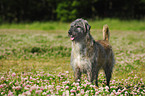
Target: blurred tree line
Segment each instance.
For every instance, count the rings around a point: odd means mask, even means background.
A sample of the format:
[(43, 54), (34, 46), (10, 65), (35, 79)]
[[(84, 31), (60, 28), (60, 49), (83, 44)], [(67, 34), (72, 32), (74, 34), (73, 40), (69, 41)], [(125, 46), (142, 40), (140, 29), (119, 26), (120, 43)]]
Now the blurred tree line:
[(69, 21), (73, 20), (77, 18), (97, 18), (95, 17), (102, 18), (111, 18), (130, 19), (144, 19), (145, 17), (145, 0), (0, 0), (0, 22), (13, 22), (38, 21), (54, 20)]

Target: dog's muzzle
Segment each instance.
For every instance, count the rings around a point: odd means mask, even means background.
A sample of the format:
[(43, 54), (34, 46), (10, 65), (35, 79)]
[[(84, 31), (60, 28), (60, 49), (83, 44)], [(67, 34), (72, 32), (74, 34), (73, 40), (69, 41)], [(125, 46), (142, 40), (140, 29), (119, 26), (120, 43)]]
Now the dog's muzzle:
[(74, 38), (71, 31), (69, 29), (68, 33), (71, 40), (74, 40)]
[(74, 40), (74, 37), (71, 37), (71, 40)]

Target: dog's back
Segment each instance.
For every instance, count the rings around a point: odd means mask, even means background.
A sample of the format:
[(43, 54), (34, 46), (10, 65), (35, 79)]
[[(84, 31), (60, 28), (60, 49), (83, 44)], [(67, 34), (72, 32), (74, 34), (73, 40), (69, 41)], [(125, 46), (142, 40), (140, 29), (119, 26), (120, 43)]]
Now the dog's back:
[(112, 48), (109, 42), (105, 40), (98, 40), (95, 42), (97, 42), (103, 46), (107, 55), (108, 55), (112, 52)]

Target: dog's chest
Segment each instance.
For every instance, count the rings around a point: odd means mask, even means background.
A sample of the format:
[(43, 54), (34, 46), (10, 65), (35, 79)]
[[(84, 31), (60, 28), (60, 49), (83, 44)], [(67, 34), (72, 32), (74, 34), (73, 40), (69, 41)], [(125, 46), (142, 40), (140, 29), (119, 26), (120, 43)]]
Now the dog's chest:
[(86, 49), (85, 45), (77, 43), (75, 44), (73, 44), (72, 47), (73, 61), (73, 65), (74, 67), (78, 67), (83, 70), (85, 70), (89, 68), (90, 68), (91, 63), (89, 59), (86, 54), (87, 54), (87, 47)]

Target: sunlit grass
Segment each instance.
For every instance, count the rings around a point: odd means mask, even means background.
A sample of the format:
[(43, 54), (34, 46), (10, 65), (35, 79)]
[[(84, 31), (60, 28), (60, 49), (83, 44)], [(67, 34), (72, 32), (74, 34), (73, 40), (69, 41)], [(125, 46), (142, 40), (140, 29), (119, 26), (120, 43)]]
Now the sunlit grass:
[(112, 19), (105, 19), (101, 20), (96, 20), (88, 22), (92, 25), (93, 30), (94, 29), (98, 28), (96, 29), (102, 29), (102, 27), (104, 24), (108, 24), (109, 25), (111, 30), (130, 30), (134, 31), (141, 30), (139, 31), (145, 30), (144, 23), (145, 25), (144, 19), (143, 21), (139, 20), (141, 21), (135, 20), (126, 20)]
[[(28, 61), (25, 65), (29, 70), (34, 69), (32, 70), (44, 69), (49, 71), (53, 70), (54, 72), (55, 68), (60, 67), (59, 70), (55, 70), (58, 71), (64, 70), (62, 65), (66, 65), (69, 66), (70, 60), (71, 46), (71, 42), (67, 36), (67, 32), (63, 31), (47, 31), (19, 30), (11, 29), (7, 30), (5, 29), (1, 29), (0, 32), (0, 40), (1, 38), (0, 47), (0, 58), (2, 63), (0, 65), (1, 72), (6, 71), (9, 69), (14, 69), (14, 71), (20, 72), (26, 70), (20, 65), (24, 65), (21, 62)], [(126, 78), (125, 74), (132, 71), (138, 69), (138, 71), (136, 74), (140, 75), (141, 78), (145, 73), (142, 69), (143, 67), (144, 69), (144, 64), (145, 53), (145, 43), (142, 41), (145, 41), (145, 37), (144, 39), (145, 34), (144, 32), (126, 31), (111, 31), (111, 37), (110, 41), (113, 47), (116, 59), (115, 72), (118, 72), (113, 74), (120, 74), (119, 76), (122, 78), (122, 73), (125, 79)], [(91, 33), (95, 39), (102, 39), (102, 34), (101, 30), (91, 30)], [(36, 63), (30, 63), (34, 61), (38, 62)], [(45, 62), (44, 66), (40, 66), (43, 65), (44, 61)], [(71, 67), (67, 69), (71, 70)], [(47, 67), (47, 62), (49, 63)], [(8, 66), (11, 65), (12, 63), (12, 66)], [(16, 62), (18, 61), (19, 63)], [(18, 64), (19, 66), (16, 65)]]
[(35, 22), (31, 23), (22, 23), (16, 24), (18, 23), (14, 23), (8, 24), (10, 23), (5, 23), (0, 25), (0, 29), (6, 29), (4, 28), (9, 29), (22, 29), (37, 30), (66, 30), (69, 26), (69, 24), (68, 23), (56, 22)]
[[(78, 84), (73, 82), (73, 71), (70, 65), (71, 41), (67, 35), (67, 31), (70, 24), (64, 23), (58, 25), (58, 27), (55, 26), (57, 23), (50, 25), (54, 28), (47, 28), (48, 23), (40, 24), (40, 22), (35, 23), (31, 25), (32, 24), (24, 25), (18, 24), (7, 27), (11, 25), (2, 25), (0, 31), (0, 89), (1, 95), (6, 95), (10, 94), (17, 95), (19, 94), (24, 95), (34, 94), (41, 95), (47, 95), (51, 94), (60, 95), (65, 94), (74, 95), (78, 94), (99, 95), (115, 94), (114, 95), (120, 94), (133, 95), (144, 95), (145, 93), (145, 45), (144, 41), (145, 31), (139, 31), (142, 29), (138, 29), (138, 24), (135, 30), (139, 30), (134, 32), (132, 28), (128, 23), (128, 27), (122, 23), (117, 25), (116, 23), (121, 21), (115, 20), (111, 22), (111, 19), (107, 19), (104, 21), (89, 21), (91, 26), (92, 26), (91, 33), (95, 40), (102, 39), (102, 34), (101, 29), (103, 24), (107, 23), (111, 30), (110, 42), (113, 48), (115, 56), (116, 62), (113, 72), (111, 82), (111, 90), (109, 93), (105, 83), (105, 76), (102, 70), (100, 71), (99, 80), (99, 88), (97, 88), (93, 85), (88, 82), (85, 75), (83, 76), (81, 84), (79, 84), (79, 89), (83, 91), (78, 91)], [(67, 72), (65, 71), (69, 71), (69, 78), (64, 76), (62, 80), (59, 81), (58, 74)], [(55, 77), (52, 81), (54, 83), (50, 84), (50, 80), (51, 76), (46, 76), (44, 75), (50, 73)], [(35, 87), (37, 84), (38, 89), (31, 91), (31, 87)], [(53, 91), (49, 89), (49, 85), (54, 87)], [(142, 21), (129, 21), (134, 22), (133, 26), (138, 22)], [(61, 85), (61, 89), (57, 92), (57, 88)], [(119, 29), (119, 26), (124, 26), (124, 29)], [(65, 82), (67, 81), (71, 82), (65, 84), (61, 82)], [(42, 83), (36, 83), (35, 79), (37, 80)], [(23, 77), (28, 80), (23, 81)], [(21, 83), (25, 83), (24, 87)], [(86, 83), (88, 87), (84, 87)], [(144, 25), (141, 23), (140, 27)], [(42, 77), (38, 75), (43, 74)], [(46, 86), (45, 90), (42, 89)], [(42, 29), (44, 31), (38, 31)], [(47, 79), (49, 83), (46, 83)], [(122, 21), (123, 22), (129, 22), (127, 21)], [(38, 30), (31, 30), (36, 29)]]
[[(89, 23), (92, 27), (92, 29), (102, 29), (102, 27), (104, 24), (108, 24), (109, 25), (111, 30), (126, 30), (141, 31), (145, 30), (145, 26), (144, 28), (145, 23), (144, 20), (127, 20), (111, 19), (108, 18), (104, 19), (100, 19), (92, 20), (88, 20)], [(70, 21), (69, 23), (59, 22), (54, 21), (50, 21), (48, 22), (39, 22), (23, 23), (14, 23), (8, 24), (10, 23), (5, 23), (0, 25), (0, 29), (22, 29), (37, 30), (47, 30), (45, 31), (52, 30), (67, 30), (69, 28), (70, 24)]]

